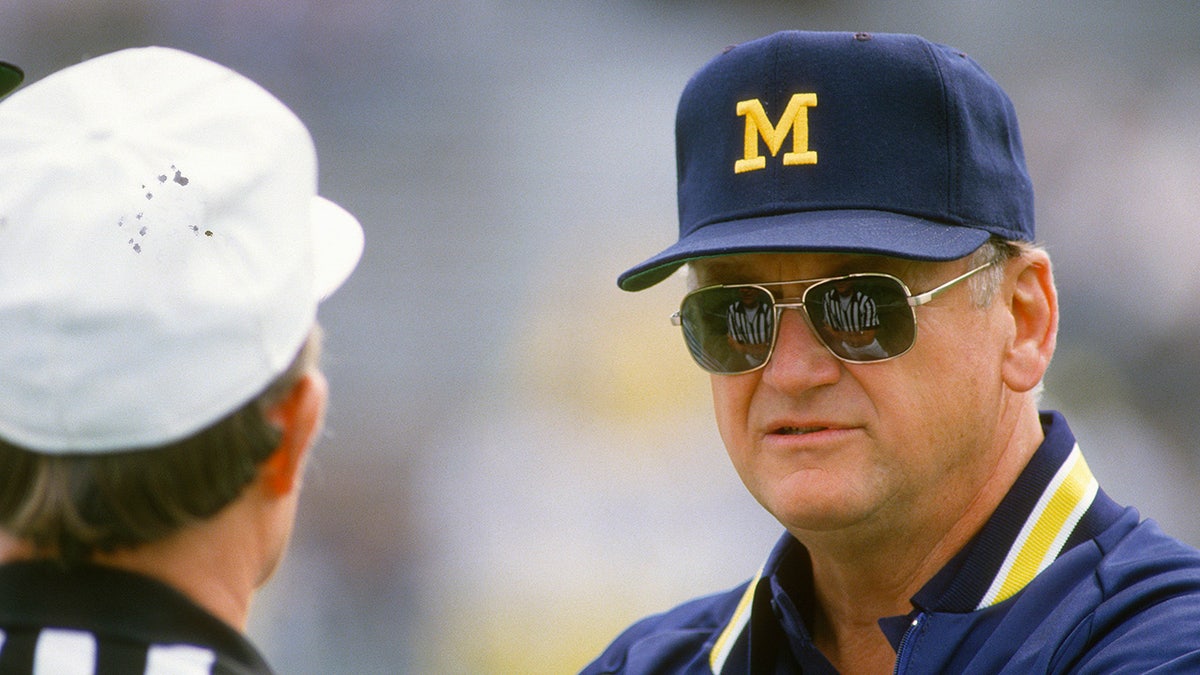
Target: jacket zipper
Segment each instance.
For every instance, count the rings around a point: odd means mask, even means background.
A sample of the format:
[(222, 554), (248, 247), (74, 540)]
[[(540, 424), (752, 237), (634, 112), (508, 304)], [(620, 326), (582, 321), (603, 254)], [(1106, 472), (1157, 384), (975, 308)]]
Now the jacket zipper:
[(924, 617), (924, 613), (918, 613), (904, 633), (901, 639), (897, 654), (894, 671), (894, 675), (901, 675), (907, 670), (906, 665), (910, 645)]

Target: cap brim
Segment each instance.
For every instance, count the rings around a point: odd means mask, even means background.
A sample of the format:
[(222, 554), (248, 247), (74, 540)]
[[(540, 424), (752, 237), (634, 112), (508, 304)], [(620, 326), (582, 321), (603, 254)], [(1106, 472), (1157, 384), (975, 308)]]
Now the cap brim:
[(314, 291), (319, 302), (333, 294), (346, 280), (357, 266), (362, 254), (364, 243), (363, 231), (359, 222), (354, 216), (338, 205), (318, 195), (312, 202), (312, 229), (314, 260)]
[(685, 263), (703, 258), (746, 253), (780, 253), (831, 252), (885, 255), (915, 260), (942, 261), (964, 257), (982, 245), (990, 236), (987, 231), (956, 225), (943, 224), (901, 214), (874, 210), (838, 210), (802, 212), (728, 221), (706, 225), (681, 238), (677, 243), (625, 272), (618, 279), (619, 288), (629, 291), (643, 290), (664, 280)]
[(0, 61), (0, 97), (4, 96), (20, 85), (24, 78), (24, 73), (19, 67), (5, 62)]

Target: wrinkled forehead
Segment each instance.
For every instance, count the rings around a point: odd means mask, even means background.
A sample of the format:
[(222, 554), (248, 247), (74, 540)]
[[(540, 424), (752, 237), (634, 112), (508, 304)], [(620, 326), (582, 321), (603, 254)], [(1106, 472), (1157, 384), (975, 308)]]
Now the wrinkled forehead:
[(888, 273), (906, 281), (919, 279), (938, 264), (878, 255), (838, 253), (754, 253), (712, 257), (693, 261), (688, 264), (688, 289), (717, 284), (758, 283), (823, 278), (865, 272)]

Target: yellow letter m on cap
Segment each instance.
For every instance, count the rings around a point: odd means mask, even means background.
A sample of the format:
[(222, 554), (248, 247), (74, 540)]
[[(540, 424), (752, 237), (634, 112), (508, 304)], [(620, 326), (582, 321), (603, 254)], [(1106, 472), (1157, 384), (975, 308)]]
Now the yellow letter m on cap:
[(792, 137), (792, 151), (784, 153), (782, 161), (785, 166), (812, 164), (817, 164), (817, 152), (808, 150), (808, 108), (817, 106), (816, 93), (797, 93), (792, 96), (778, 123), (773, 125), (767, 115), (760, 100), (752, 99), (738, 102), (736, 108), (737, 115), (745, 117), (744, 158), (736, 161), (734, 171), (739, 173), (766, 168), (766, 158), (760, 154), (758, 139), (761, 135), (772, 156), (776, 156), (790, 130)]

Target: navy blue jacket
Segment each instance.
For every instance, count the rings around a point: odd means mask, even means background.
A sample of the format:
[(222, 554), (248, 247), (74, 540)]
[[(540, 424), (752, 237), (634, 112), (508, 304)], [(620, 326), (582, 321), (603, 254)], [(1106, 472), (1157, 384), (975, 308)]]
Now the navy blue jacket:
[[(1064, 419), (1058, 413), (1044, 413), (1045, 441), (978, 535), (911, 599), (914, 610), (908, 615), (881, 619), (879, 625), (897, 651), (896, 673), (1200, 673), (1200, 552), (1164, 534), (1152, 520), (1141, 522), (1135, 509), (1120, 507), (1098, 487)], [(730, 591), (698, 599), (630, 626), (583, 674), (708, 673), (835, 673), (834, 668), (814, 646), (802, 618), (812, 601), (810, 560), (804, 546), (785, 533), (754, 580)]]

